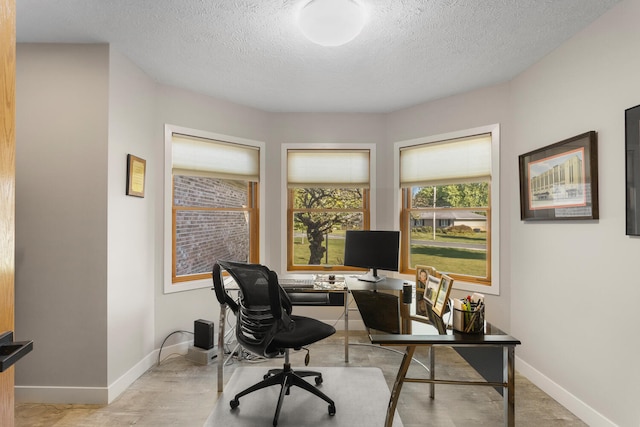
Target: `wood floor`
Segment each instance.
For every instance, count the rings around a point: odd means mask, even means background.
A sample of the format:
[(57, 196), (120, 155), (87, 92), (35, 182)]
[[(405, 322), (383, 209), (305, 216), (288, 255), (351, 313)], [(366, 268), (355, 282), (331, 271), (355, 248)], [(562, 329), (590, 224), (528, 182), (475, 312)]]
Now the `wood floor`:
[[(160, 365), (152, 368), (142, 376), (114, 402), (108, 406), (86, 405), (16, 404), (15, 427), (135, 426), (202, 426), (215, 405), (217, 397), (217, 367), (215, 363), (206, 366), (193, 363), (181, 355), (164, 355)], [(428, 384), (406, 383), (403, 388), (397, 409), (405, 427), (432, 426), (503, 426), (503, 400), (499, 393), (489, 387), (478, 387), (443, 385), (437, 386), (434, 401), (428, 398)], [(368, 342), (363, 333), (350, 337), (350, 364), (344, 363), (344, 347), (342, 337), (339, 333), (310, 347), (311, 355), (310, 366), (361, 366), (381, 368), (390, 388), (401, 360), (401, 355), (385, 348), (362, 345)], [(523, 377), (516, 374), (516, 426), (586, 426), (579, 419)], [(437, 348), (436, 378), (452, 378), (475, 379), (480, 377), (450, 348)], [(248, 365), (270, 367), (282, 365), (283, 359), (234, 361), (225, 368), (225, 383), (236, 367)], [(306, 351), (292, 352), (291, 360), (293, 367), (303, 367)], [(426, 376), (424, 369), (415, 362), (410, 369), (410, 376)], [(417, 360), (426, 361), (425, 353), (418, 350)], [(265, 414), (265, 425), (271, 425), (272, 414)]]

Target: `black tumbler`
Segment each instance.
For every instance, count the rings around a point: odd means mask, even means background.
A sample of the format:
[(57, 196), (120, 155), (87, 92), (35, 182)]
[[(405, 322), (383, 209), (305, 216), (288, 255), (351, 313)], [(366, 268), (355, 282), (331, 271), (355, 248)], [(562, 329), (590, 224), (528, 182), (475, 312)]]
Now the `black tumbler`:
[(406, 304), (411, 304), (412, 300), (412, 285), (408, 283), (404, 283), (403, 286), (403, 303)]

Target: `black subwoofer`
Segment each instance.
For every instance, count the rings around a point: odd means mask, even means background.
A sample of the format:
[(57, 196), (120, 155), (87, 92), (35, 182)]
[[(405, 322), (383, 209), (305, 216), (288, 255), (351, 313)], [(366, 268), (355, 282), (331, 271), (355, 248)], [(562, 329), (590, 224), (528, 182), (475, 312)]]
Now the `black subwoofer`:
[(207, 320), (200, 319), (194, 321), (194, 346), (200, 348), (208, 350), (214, 348), (214, 323)]

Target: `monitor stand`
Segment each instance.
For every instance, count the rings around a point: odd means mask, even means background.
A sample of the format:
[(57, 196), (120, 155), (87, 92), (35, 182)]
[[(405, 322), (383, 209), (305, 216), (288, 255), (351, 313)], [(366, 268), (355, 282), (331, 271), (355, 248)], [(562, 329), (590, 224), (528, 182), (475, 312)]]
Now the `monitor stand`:
[(363, 281), (376, 283), (384, 280), (387, 278), (384, 276), (378, 276), (376, 267), (370, 270), (370, 271), (363, 275), (357, 276), (358, 280)]

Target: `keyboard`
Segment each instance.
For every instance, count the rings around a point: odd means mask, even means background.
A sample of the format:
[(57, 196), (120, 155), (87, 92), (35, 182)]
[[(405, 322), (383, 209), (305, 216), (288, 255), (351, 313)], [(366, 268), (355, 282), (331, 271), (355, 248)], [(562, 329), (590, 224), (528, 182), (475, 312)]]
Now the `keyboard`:
[(315, 282), (313, 277), (309, 276), (310, 277), (288, 277), (279, 277), (278, 280), (279, 284), (284, 288), (312, 288)]

